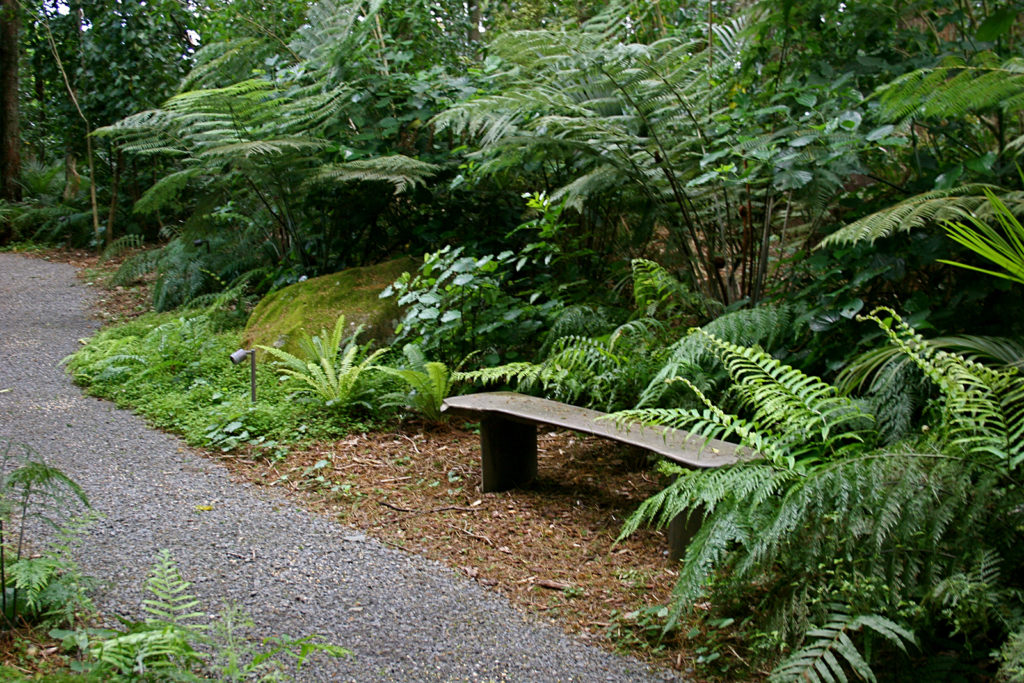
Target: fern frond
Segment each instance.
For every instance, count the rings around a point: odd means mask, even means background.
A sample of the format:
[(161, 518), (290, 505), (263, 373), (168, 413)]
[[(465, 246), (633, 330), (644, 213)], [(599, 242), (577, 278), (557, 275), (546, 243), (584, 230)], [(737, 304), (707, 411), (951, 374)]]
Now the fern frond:
[(119, 256), (130, 250), (141, 248), (144, 242), (142, 235), (134, 234), (128, 234), (116, 239), (104, 249), (100, 256), (100, 262), (104, 262), (108, 260)]
[(18, 592), (18, 600), (24, 600), (25, 606), (29, 612), (38, 612), (45, 604), (45, 594), (46, 590), (66, 568), (67, 563), (51, 555), (30, 558), (23, 557), (6, 565), (5, 569), (8, 582), (8, 586), (13, 586)]
[(184, 580), (168, 549), (164, 549), (159, 552), (145, 584), (146, 589), (152, 597), (143, 600), (143, 609), (148, 614), (150, 619), (165, 625), (191, 630), (205, 628), (197, 625), (196, 620), (205, 620), (205, 614), (198, 610), (199, 600), (188, 591), (192, 584)]
[[(1024, 381), (1012, 367), (1004, 370), (991, 369), (959, 355), (932, 348), (891, 309), (878, 308), (869, 315), (858, 318), (876, 322), (895, 345), (907, 355), (941, 391), (946, 399), (943, 407), (951, 444), (965, 448), (968, 452), (993, 455), (1014, 467), (1024, 459), (1024, 445), (1012, 437), (1024, 433), (1024, 411), (1020, 403), (1024, 395)], [(887, 314), (885, 319), (878, 317), (881, 312)]]
[[(795, 316), (792, 308), (786, 306), (743, 309), (722, 315), (701, 328), (704, 332), (724, 341), (743, 346), (757, 345), (768, 350), (774, 349), (796, 331)], [(665, 394), (669, 383), (675, 376), (690, 376), (718, 362), (707, 346), (705, 337), (688, 333), (669, 348), (666, 361), (641, 394), (638, 406), (655, 406)]]
[(140, 196), (133, 206), (133, 212), (141, 214), (151, 214), (166, 206), (169, 202), (174, 200), (187, 186), (190, 180), (198, 176), (201, 171), (197, 166), (173, 172), (161, 178)]
[(1024, 196), (1018, 192), (1012, 192), (997, 186), (981, 184), (972, 184), (944, 190), (937, 190), (918, 195), (853, 222), (827, 236), (819, 246), (824, 247), (858, 243), (866, 241), (870, 243), (898, 232), (904, 232), (944, 222), (954, 222), (972, 215), (985, 215), (978, 210), (984, 208), (987, 202), (985, 193), (990, 192), (1002, 198), (1015, 214), (1024, 212)]
[(786, 683), (792, 681), (805, 681), (809, 683), (846, 683), (849, 679), (846, 673), (847, 669), (859, 679), (873, 682), (877, 680), (874, 673), (849, 635), (867, 627), (900, 649), (905, 651), (907, 643), (916, 643), (913, 634), (895, 622), (879, 615), (866, 615), (852, 616), (844, 605), (833, 604), (826, 624), (807, 631), (806, 638), (815, 640), (795, 652), (774, 670), (768, 680), (772, 683)]
[(276, 138), (248, 141), (234, 142), (207, 147), (198, 153), (200, 157), (221, 158), (248, 158), (254, 156), (265, 156), (280, 155), (288, 151), (312, 151), (320, 149), (326, 145), (326, 141), (309, 138)]
[(912, 116), (948, 119), (960, 118), (969, 113), (995, 109), (1013, 113), (1024, 108), (1024, 60), (1016, 57), (999, 66), (972, 66), (954, 58), (937, 67), (922, 69), (901, 76), (885, 86), (876, 95), (881, 102), (883, 115), (893, 120)]
[(427, 179), (439, 170), (437, 166), (402, 155), (393, 155), (323, 166), (309, 182), (328, 182), (335, 183), (358, 182), (384, 182), (393, 185), (395, 194), (399, 194), (418, 185), (424, 184)]

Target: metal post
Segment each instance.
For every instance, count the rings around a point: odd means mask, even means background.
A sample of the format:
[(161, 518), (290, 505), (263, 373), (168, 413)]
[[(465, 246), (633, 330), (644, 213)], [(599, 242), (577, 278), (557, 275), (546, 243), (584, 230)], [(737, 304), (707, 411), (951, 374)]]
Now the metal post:
[(254, 348), (249, 351), (250, 361), (251, 398), (252, 403), (256, 403), (256, 349)]

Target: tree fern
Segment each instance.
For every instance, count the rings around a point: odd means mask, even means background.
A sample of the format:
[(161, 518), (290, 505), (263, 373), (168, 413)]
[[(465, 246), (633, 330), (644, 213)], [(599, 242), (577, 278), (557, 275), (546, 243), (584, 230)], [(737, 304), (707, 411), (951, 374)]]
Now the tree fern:
[(307, 182), (334, 183), (370, 181), (368, 182), (386, 182), (393, 186), (396, 195), (423, 183), (438, 170), (437, 166), (401, 155), (391, 155), (324, 166)]
[(1024, 193), (1012, 192), (998, 186), (982, 184), (971, 184), (944, 190), (937, 190), (917, 195), (853, 222), (827, 236), (821, 243), (823, 247), (864, 242), (872, 243), (897, 232), (904, 232), (933, 225), (938, 225), (945, 221), (956, 222), (972, 215), (985, 216), (988, 203), (984, 192), (992, 192), (1002, 198), (1014, 213), (1020, 213), (1024, 208)]
[[(434, 119), (436, 126), (471, 135), (480, 143), (479, 170), (491, 174), (505, 173), (532, 158), (545, 158), (566, 170), (552, 196), (580, 211), (604, 200), (613, 201), (622, 215), (632, 217), (633, 206), (666, 228), (665, 246), (682, 262), (697, 295), (729, 304), (747, 295), (757, 299), (763, 294), (765, 251), (742, 249), (741, 223), (736, 207), (756, 208), (764, 240), (775, 231), (773, 188), (777, 166), (762, 163), (779, 152), (779, 140), (770, 135), (750, 149), (750, 130), (709, 139), (708, 132), (729, 121), (730, 84), (747, 42), (742, 28), (749, 19), (744, 13), (717, 27), (715, 40), (672, 37), (646, 44), (631, 42), (626, 26), (610, 29), (621, 7), (612, 8), (571, 34), (554, 31), (510, 32), (497, 37), (491, 47), (509, 65), (499, 80), (505, 88), (458, 104)], [(808, 148), (804, 160), (789, 159), (787, 169), (799, 162), (809, 178), (826, 181)], [(729, 167), (726, 157), (750, 170), (741, 185), (728, 173), (710, 169)], [(720, 163), (704, 170), (703, 160), (714, 150)]]
[[(906, 73), (880, 89), (875, 95), (880, 104), (879, 112), (883, 120), (893, 121), (907, 131), (910, 121), (942, 121), (944, 129), (950, 120), (956, 121), (997, 111), (1004, 115), (1015, 116), (1024, 109), (1024, 61), (1015, 57), (999, 65), (986, 63), (984, 55), (979, 63), (969, 64), (956, 57), (950, 57), (937, 66)], [(877, 240), (899, 231), (907, 231), (946, 222), (957, 222), (972, 217), (984, 220), (991, 215), (985, 195), (998, 196), (1015, 216), (1024, 212), (1024, 194), (1007, 188), (989, 184), (974, 183), (948, 189), (939, 189), (914, 196), (856, 221), (831, 234), (821, 243), (825, 246)], [(998, 140), (981, 139), (977, 144), (982, 148), (991, 147), (994, 154), (1003, 155), (1005, 147), (1019, 147), (1021, 137), (1006, 144), (1002, 138), (1007, 135), (1008, 128), (997, 133)], [(951, 148), (971, 148), (962, 139)]]
[(994, 109), (1012, 113), (1024, 109), (1024, 60), (1015, 57), (1000, 65), (984, 64), (968, 64), (956, 57), (950, 57), (938, 66), (914, 71), (903, 75), (885, 86), (876, 94), (885, 116), (892, 119), (901, 119), (911, 116), (934, 118), (959, 118), (969, 113)]

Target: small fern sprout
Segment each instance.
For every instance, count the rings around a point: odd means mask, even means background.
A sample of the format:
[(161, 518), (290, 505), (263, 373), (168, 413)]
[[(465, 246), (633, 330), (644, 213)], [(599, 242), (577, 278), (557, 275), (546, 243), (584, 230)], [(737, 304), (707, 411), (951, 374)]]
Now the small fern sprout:
[[(426, 418), (435, 423), (443, 421), (444, 417), (441, 410), (444, 399), (449, 396), (455, 383), (462, 377), (459, 371), (452, 371), (443, 363), (436, 361), (428, 361), (420, 348), (412, 344), (406, 344), (403, 348), (408, 367), (396, 368), (385, 366), (373, 366), (374, 369), (401, 380), (408, 387), (406, 392), (392, 394), (382, 397), (381, 406), (408, 406), (421, 414)], [(464, 359), (460, 366), (466, 362)]]

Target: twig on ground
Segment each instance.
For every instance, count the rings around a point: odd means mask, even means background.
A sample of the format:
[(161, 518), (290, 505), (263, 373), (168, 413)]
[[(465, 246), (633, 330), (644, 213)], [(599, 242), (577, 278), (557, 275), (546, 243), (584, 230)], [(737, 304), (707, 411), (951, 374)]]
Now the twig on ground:
[(464, 528), (460, 528), (450, 524), (448, 524), (449, 527), (455, 530), (460, 531), (468, 536), (485, 542), (492, 547), (494, 547), (494, 544), (492, 540), (485, 536), (473, 533)]
[(479, 512), (478, 508), (472, 508), (457, 506), (446, 506), (424, 510), (419, 510), (400, 507), (389, 503), (385, 501), (378, 501), (379, 505), (401, 512), (417, 514), (430, 514), (445, 511)]
[(417, 454), (421, 454), (414, 440), (410, 437), (406, 435), (402, 434), (400, 434), (400, 435), (411, 443), (414, 450)]

